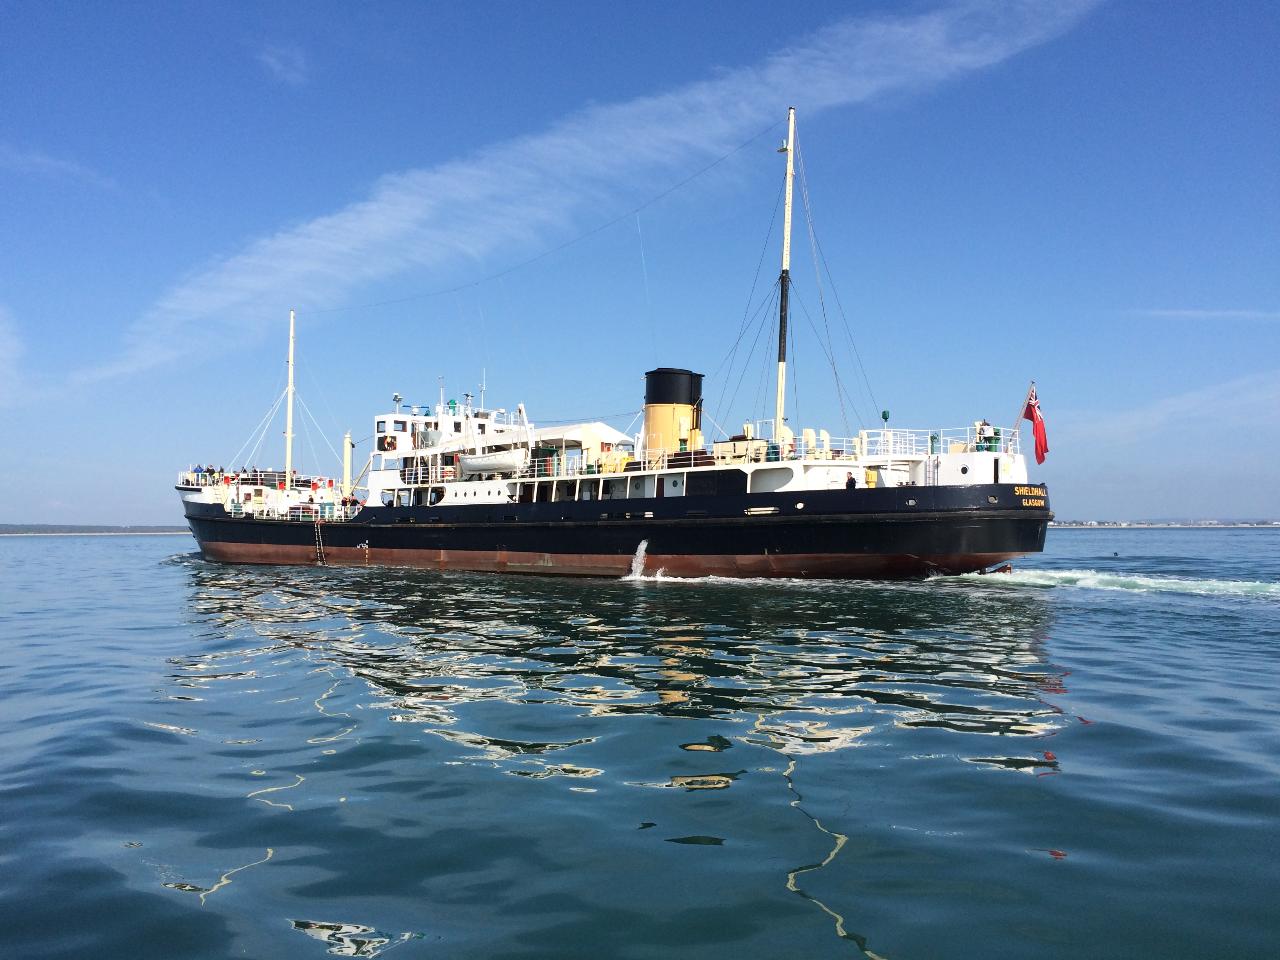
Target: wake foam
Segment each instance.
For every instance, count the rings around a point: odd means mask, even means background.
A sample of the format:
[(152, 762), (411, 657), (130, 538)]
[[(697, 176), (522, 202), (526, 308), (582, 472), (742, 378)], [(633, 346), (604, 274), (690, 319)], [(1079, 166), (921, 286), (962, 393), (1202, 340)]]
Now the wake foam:
[(636, 584), (711, 585), (756, 589), (764, 587), (774, 589), (828, 590), (834, 587), (846, 592), (853, 590), (929, 590), (949, 584), (978, 585), (995, 589), (1038, 588), (1067, 588), (1153, 594), (1177, 594), (1194, 596), (1259, 598), (1280, 601), (1280, 583), (1223, 579), (1198, 579), (1082, 569), (1052, 570), (1020, 570), (1007, 574), (986, 574), (940, 575), (920, 580), (841, 580), (797, 578), (742, 578), (713, 575), (694, 577), (679, 577), (668, 575), (661, 569), (643, 574), (633, 564), (633, 572), (622, 579)]
[(954, 579), (980, 582), (984, 585), (1000, 586), (1069, 587), (1085, 589), (1147, 593), (1173, 593), (1204, 596), (1254, 597), (1280, 600), (1280, 583), (1219, 579), (1195, 579), (1165, 576), (1152, 576), (1128, 573), (1110, 573), (1087, 569), (1069, 569), (1065, 570), (1023, 570), (1008, 574), (966, 574)]

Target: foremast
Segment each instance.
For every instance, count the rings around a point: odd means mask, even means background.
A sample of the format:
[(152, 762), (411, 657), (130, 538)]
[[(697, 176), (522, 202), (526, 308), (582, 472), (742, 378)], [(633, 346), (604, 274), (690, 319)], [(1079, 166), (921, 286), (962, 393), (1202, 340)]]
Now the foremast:
[(781, 441), (784, 437), (785, 390), (786, 384), (786, 357), (789, 310), (789, 275), (794, 171), (795, 119), (795, 108), (788, 108), (788, 138), (779, 151), (786, 154), (786, 166), (782, 262), (779, 284), (780, 294), (777, 386), (774, 427), (774, 440)]
[(284, 470), (286, 489), (292, 484), (293, 441), (294, 437), (293, 426), (295, 390), (294, 360), (295, 348), (295, 310), (290, 310), (289, 340), (287, 366), (287, 397), (285, 439), (285, 466)]

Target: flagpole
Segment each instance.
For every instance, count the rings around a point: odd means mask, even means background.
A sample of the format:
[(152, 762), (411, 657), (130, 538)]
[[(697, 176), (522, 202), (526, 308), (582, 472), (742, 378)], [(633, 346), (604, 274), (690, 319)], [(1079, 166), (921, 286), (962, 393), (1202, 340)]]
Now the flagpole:
[(1023, 421), (1027, 405), (1035, 388), (1035, 381), (1031, 380), (1029, 384), (1028, 390), (1014, 422), (1013, 434), (1020, 439), (1020, 434), (1021, 422)]

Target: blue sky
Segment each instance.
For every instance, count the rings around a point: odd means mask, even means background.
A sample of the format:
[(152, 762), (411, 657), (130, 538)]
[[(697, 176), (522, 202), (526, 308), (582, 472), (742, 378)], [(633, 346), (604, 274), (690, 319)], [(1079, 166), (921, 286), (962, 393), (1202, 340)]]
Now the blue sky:
[[(560, 3), (0, 4), (0, 405), (8, 440), (0, 454), (1, 522), (178, 522), (173, 473), (193, 460), (228, 463), (282, 386), (288, 308), (299, 310), (300, 392), (334, 447), (345, 428), (361, 439), (394, 390), (421, 402), (474, 389), (484, 369), (494, 404), (526, 403), (536, 421), (611, 415), (639, 409), (643, 371), (658, 363), (704, 370), (712, 416), (727, 427), (760, 414), (767, 350), (723, 363), (743, 323), (779, 192), (784, 110), (794, 103), (814, 229), (831, 272), (820, 283), (852, 409), (841, 410), (821, 344), (819, 294), (803, 212), (796, 218), (793, 425), (855, 430), (887, 406), (896, 425), (934, 427), (1012, 420), (1030, 378), (1037, 379), (1053, 452), (1040, 469), (1062, 518), (1280, 516), (1280, 6), (1267, 2), (1079, 2), (1071, 3)], [(312, 426), (298, 447), (303, 466), (333, 472), (329, 450)], [(264, 467), (283, 461), (278, 423), (254, 460)], [(758, 280), (766, 291), (778, 268), (776, 226)], [(836, 296), (865, 366), (870, 397), (845, 339)]]

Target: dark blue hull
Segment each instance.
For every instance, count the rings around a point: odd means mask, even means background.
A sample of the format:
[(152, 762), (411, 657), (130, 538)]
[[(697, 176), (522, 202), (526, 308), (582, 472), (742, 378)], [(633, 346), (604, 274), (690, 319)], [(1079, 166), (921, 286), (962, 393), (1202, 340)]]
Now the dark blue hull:
[(1025, 497), (1027, 488), (993, 484), (962, 487), (911, 487), (718, 496), (419, 507), (366, 507), (349, 522), (276, 521), (229, 517), (219, 505), (187, 503), (187, 518), (206, 558), (228, 562), (384, 565), (585, 575), (624, 575), (643, 545), (644, 570), (687, 576), (913, 577), (974, 571), (1043, 549), (1050, 514), (1047, 494)]

